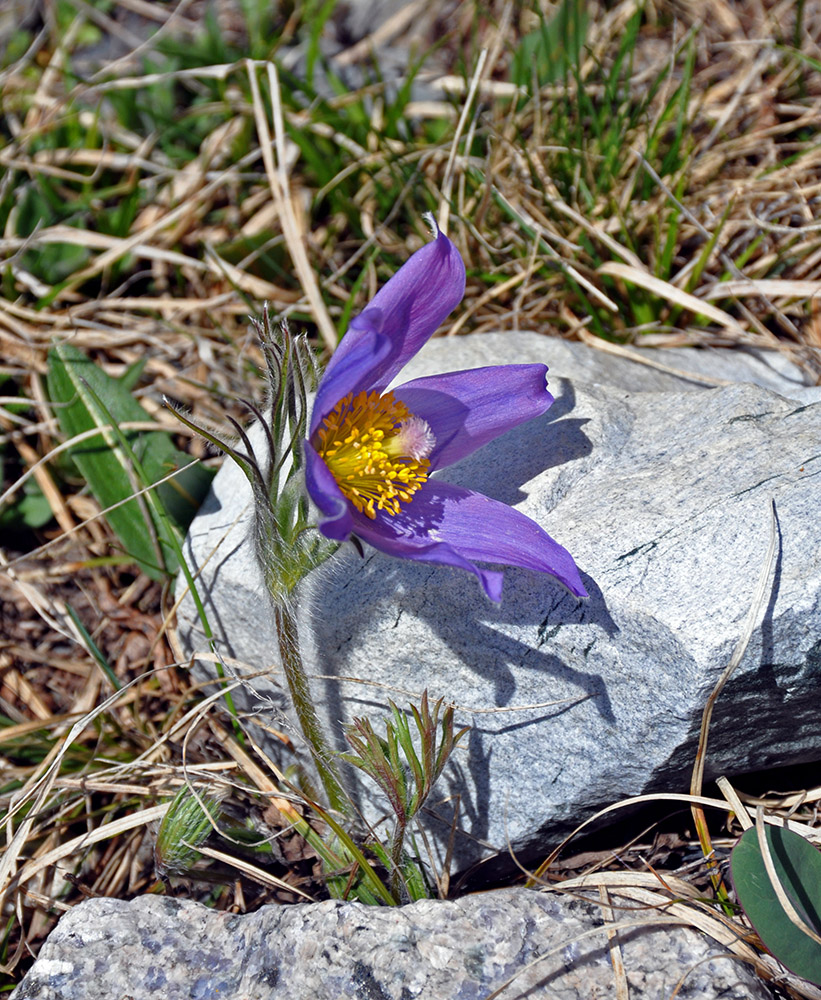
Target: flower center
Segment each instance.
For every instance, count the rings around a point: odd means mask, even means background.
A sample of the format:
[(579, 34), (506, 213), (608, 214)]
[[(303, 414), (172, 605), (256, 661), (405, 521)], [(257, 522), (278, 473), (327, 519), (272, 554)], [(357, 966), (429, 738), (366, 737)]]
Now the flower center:
[(382, 395), (374, 391), (346, 395), (326, 417), (316, 433), (317, 451), (332, 473), (343, 495), (361, 512), (374, 520), (377, 508), (395, 516), (401, 509), (401, 504), (409, 502), (427, 479), (430, 463), (428, 459), (435, 445), (435, 438), (428, 424), (413, 414), (389, 392)]

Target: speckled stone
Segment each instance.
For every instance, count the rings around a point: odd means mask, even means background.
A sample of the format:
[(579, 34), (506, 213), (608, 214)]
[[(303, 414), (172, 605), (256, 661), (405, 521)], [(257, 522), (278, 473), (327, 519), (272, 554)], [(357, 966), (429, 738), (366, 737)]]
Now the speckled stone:
[[(599, 907), (567, 897), (512, 888), (449, 902), (425, 901), (399, 908), (380, 908), (336, 901), (296, 906), (268, 906), (243, 917), (217, 912), (192, 901), (146, 896), (130, 902), (102, 898), (81, 903), (63, 917), (42, 948), (39, 958), (10, 1000), (364, 1000), (481, 1000), (513, 978), (500, 1000), (519, 998), (562, 1000), (605, 1000), (615, 995), (614, 976)], [(682, 977), (681, 1000), (771, 1000), (771, 994), (746, 966), (725, 956), (724, 948), (692, 929), (667, 925), (633, 927), (619, 934), (631, 1000), (655, 1000), (670, 996)], [(647, 917), (633, 912), (633, 920)]]
[[(457, 703), (456, 722), (472, 726), (470, 737), (444, 775), (425, 821), (433, 848), (443, 854), (456, 796), (460, 806), (454, 866), (461, 869), (496, 851), (505, 862), (508, 838), (521, 857), (538, 857), (556, 837), (602, 806), (643, 791), (686, 791), (705, 700), (728, 663), (744, 625), (770, 537), (771, 502), (777, 505), (779, 539), (775, 573), (747, 653), (716, 706), (708, 754), (708, 774), (733, 773), (821, 758), (821, 544), (821, 405), (821, 393), (780, 357), (693, 351), (649, 352), (654, 362), (733, 383), (714, 388), (577, 344), (527, 334), (481, 335), (430, 342), (402, 377), (483, 365), (542, 360), (557, 401), (545, 416), (521, 426), (445, 471), (442, 477), (512, 504), (536, 520), (575, 556), (591, 598), (579, 603), (548, 576), (508, 569), (501, 606), (491, 605), (468, 574), (367, 554), (363, 561), (349, 546), (308, 582), (302, 629), (317, 707), (341, 750), (341, 720), (384, 713), (389, 696), (400, 702), (424, 689)], [(234, 464), (226, 462), (188, 536), (187, 547), (220, 649), (238, 658), (237, 677), (255, 675), (234, 697), (262, 722), (287, 727), (270, 616), (243, 520), (248, 494)], [(180, 607), (180, 636), (192, 653), (208, 649), (189, 598)], [(386, 805), (357, 777), (358, 805), (376, 822)], [(274, 754), (277, 745), (255, 726), (254, 734)]]

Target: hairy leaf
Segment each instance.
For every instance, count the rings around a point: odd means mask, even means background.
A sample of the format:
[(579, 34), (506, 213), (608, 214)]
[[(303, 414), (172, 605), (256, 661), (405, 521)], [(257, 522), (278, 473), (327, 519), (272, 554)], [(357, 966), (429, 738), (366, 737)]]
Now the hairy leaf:
[[(190, 458), (175, 448), (169, 433), (123, 429), (125, 423), (150, 422), (150, 416), (131, 395), (127, 384), (110, 377), (83, 353), (68, 343), (54, 346), (49, 355), (48, 388), (62, 432), (69, 438), (97, 428), (101, 433), (76, 444), (69, 453), (103, 509), (121, 503), (106, 515), (129, 556), (149, 575), (156, 579), (177, 569), (177, 559), (169, 540), (169, 532), (184, 533), (210, 484), (212, 473), (201, 465), (194, 465), (157, 487), (157, 495), (166, 517), (156, 517), (143, 498), (127, 499), (140, 489), (153, 484), (190, 463)], [(115, 421), (119, 431), (111, 426)]]

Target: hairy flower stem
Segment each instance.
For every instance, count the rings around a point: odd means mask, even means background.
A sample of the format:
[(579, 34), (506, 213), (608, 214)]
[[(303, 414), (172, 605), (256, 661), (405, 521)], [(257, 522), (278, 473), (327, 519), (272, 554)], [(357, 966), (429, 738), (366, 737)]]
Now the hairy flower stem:
[(390, 892), (396, 901), (400, 902), (400, 887), (402, 868), (402, 852), (406, 828), (406, 821), (402, 816), (397, 816), (397, 823), (392, 839), (391, 852)]
[(281, 660), (294, 707), (304, 736), (307, 742), (331, 808), (345, 815), (349, 814), (349, 802), (342, 789), (333, 760), (333, 754), (326, 741), (312, 702), (305, 672), (300, 653), (296, 621), (289, 609), (280, 602), (275, 607), (275, 621)]

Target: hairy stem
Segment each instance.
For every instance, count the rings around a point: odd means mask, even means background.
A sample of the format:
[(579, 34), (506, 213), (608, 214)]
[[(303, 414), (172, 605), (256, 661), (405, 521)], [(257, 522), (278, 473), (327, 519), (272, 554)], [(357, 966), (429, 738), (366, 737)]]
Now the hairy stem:
[(280, 602), (275, 607), (275, 620), (281, 660), (295, 710), (304, 736), (307, 741), (319, 776), (331, 807), (345, 815), (349, 813), (349, 804), (341, 787), (331, 751), (326, 741), (313, 705), (299, 649), (297, 625), (292, 613)]
[(397, 815), (397, 821), (392, 840), (391, 853), (390, 891), (396, 902), (400, 902), (400, 892), (402, 852), (406, 827), (406, 822), (404, 818)]

